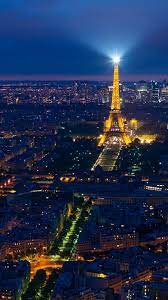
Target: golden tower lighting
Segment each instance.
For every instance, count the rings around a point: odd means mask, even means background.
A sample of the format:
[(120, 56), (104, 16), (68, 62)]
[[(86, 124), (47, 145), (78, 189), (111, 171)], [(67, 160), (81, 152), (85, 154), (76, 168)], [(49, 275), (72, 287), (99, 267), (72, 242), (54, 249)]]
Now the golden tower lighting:
[(109, 118), (105, 121), (104, 132), (104, 133), (101, 138), (98, 146), (102, 146), (107, 140), (109, 135), (114, 133), (115, 135), (115, 131), (118, 135), (120, 135), (122, 142), (126, 145), (130, 143), (130, 137), (126, 134), (125, 129), (124, 121), (121, 112), (120, 94), (119, 85), (119, 67), (120, 57), (116, 54), (113, 58), (114, 67), (113, 80), (113, 87), (111, 103), (110, 110)]
[(120, 57), (118, 56), (114, 56), (113, 60), (114, 64), (114, 68), (113, 85), (112, 101), (111, 104), (111, 110), (120, 110), (120, 104), (119, 87), (119, 68), (118, 66), (120, 61)]

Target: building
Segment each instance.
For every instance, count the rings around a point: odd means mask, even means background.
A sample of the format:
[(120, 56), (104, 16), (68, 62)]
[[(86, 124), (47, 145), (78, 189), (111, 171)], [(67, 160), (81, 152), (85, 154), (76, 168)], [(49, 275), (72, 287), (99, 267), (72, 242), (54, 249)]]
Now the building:
[(167, 86), (165, 87), (164, 87), (161, 89), (160, 96), (161, 101), (168, 103), (168, 86)]
[[(33, 191), (22, 194), (14, 196), (12, 199), (8, 200), (8, 204), (13, 214), (17, 221), (13, 222), (11, 227), (7, 226), (4, 228), (6, 229), (1, 236), (0, 247), (0, 259), (4, 259), (8, 256), (15, 258), (21, 257), (31, 253), (37, 253), (41, 254), (45, 253), (47, 249), (53, 241), (60, 233), (62, 229), (65, 218), (70, 214), (72, 206), (71, 201), (71, 193), (42, 191)], [(11, 215), (11, 211), (9, 210), (9, 214)]]
[(125, 286), (122, 290), (121, 300), (143, 300), (147, 299), (152, 300), (158, 299), (159, 300), (167, 300), (168, 298), (168, 286), (166, 282), (153, 282), (142, 281), (129, 285)]
[(151, 84), (151, 101), (154, 103), (159, 103), (160, 92), (159, 89), (158, 83), (156, 81), (152, 81)]
[(28, 262), (26, 261), (4, 261), (0, 263), (0, 299), (9, 300), (19, 300), (21, 296), (24, 292), (28, 285), (30, 276), (30, 266)]
[[(137, 246), (139, 243), (139, 238), (137, 233), (133, 230), (129, 232), (122, 232), (112, 231), (109, 229), (105, 228), (101, 232), (101, 228), (98, 228), (94, 235), (94, 233), (86, 234), (85, 233), (81, 234), (77, 243), (77, 251), (80, 255), (82, 253), (93, 252), (102, 252), (107, 251), (113, 249), (129, 248), (130, 247)], [(100, 229), (100, 234), (99, 232)]]
[(119, 300), (112, 287), (116, 285), (120, 282), (121, 284), (121, 277), (117, 275), (113, 274), (112, 275), (104, 273), (100, 268), (91, 263), (72, 261), (70, 262), (65, 262), (55, 286), (54, 291), (52, 296), (52, 300), (94, 300), (98, 299), (103, 300)]
[(145, 81), (141, 81), (137, 83), (136, 86), (136, 93), (137, 93), (136, 97), (138, 101), (144, 102), (146, 103), (149, 97), (148, 87), (146, 82)]

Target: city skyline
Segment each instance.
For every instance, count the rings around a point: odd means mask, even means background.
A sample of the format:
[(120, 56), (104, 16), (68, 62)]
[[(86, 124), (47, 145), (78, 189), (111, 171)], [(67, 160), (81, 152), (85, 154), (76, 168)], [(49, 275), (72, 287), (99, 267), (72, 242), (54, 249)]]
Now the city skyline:
[(1, 25), (0, 34), (1, 41), (0, 48), (0, 79), (16, 79), (20, 80), (25, 79), (33, 79), (38, 80), (43, 79), (50, 80), (67, 79), (110, 80), (112, 67), (110, 61), (111, 56), (117, 48), (122, 57), (121, 70), (121, 79), (125, 80), (156, 79), (156, 80), (168, 78), (167, 70), (168, 66), (167, 57), (167, 30), (168, 24), (166, 14), (168, 3), (164, 0), (161, 1), (159, 7), (155, 1), (146, 1), (136, 2), (131, 0), (127, 1), (112, 1), (93, 0), (90, 4), (90, 1), (79, 1), (73, 0), (70, 5), (64, 1), (29, 1), (27, 3), (17, 0), (12, 3), (9, 1), (1, 1), (0, 8)]

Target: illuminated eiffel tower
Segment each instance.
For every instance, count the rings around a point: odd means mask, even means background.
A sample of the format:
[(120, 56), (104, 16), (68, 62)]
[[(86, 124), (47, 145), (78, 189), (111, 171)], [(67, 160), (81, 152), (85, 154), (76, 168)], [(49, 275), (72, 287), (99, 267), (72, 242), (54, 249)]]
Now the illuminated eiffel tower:
[(114, 67), (113, 86), (112, 99), (111, 104), (109, 118), (105, 121), (104, 128), (104, 132), (99, 143), (99, 146), (101, 146), (106, 142), (108, 141), (111, 136), (118, 136), (122, 144), (128, 144), (131, 142), (130, 137), (126, 134), (124, 121), (121, 112), (120, 94), (119, 89), (119, 63), (120, 59), (117, 55), (114, 59)]

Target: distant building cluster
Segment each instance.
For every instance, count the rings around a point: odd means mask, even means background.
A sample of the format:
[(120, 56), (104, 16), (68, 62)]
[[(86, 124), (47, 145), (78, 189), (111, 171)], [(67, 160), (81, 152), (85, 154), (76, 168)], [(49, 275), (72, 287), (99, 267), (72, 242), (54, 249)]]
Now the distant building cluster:
[[(39, 82), (0, 82), (0, 102), (10, 104), (33, 104), (37, 103), (44, 104), (55, 104), (92, 103), (94, 102), (106, 104), (110, 102), (111, 97), (111, 93), (113, 88), (108, 82), (84, 82), (80, 81), (72, 82), (52, 82), (54, 81), (48, 82), (43, 81)], [(148, 82), (142, 81), (136, 82), (125, 82), (120, 85), (120, 89), (121, 95), (123, 100), (130, 102), (140, 101), (145, 103), (146, 102), (152, 102), (154, 103), (163, 102), (167, 103), (168, 99), (168, 82), (165, 80), (161, 82), (154, 81)]]
[(70, 104), (79, 102), (80, 103), (87, 103), (94, 102), (101, 103), (101, 102), (105, 103), (109, 102), (109, 92), (108, 87), (106, 83), (96, 82), (91, 83), (87, 82), (55, 82), (8, 82), (0, 84), (0, 102), (10, 104), (25, 104), (29, 103), (31, 104), (35, 103), (46, 104), (64, 104), (62, 103)]

